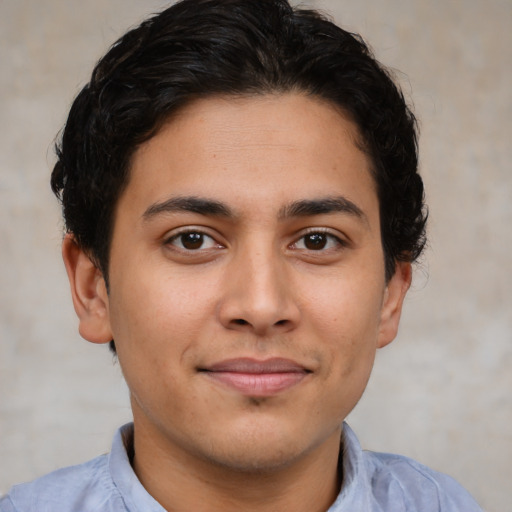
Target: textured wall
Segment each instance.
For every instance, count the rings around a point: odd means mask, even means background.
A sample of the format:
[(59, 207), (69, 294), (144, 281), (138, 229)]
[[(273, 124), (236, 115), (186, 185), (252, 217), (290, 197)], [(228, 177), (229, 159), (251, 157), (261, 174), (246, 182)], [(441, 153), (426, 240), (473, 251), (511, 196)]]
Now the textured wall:
[[(420, 118), (422, 166), (431, 210), (430, 246), (407, 302), (398, 340), (379, 354), (368, 392), (349, 419), (366, 448), (406, 454), (452, 475), (462, 482), (490, 512), (501, 512), (510, 509), (512, 462), (512, 186), (510, 137), (512, 132), (512, 2), (508, 0), (358, 0), (318, 0), (309, 4), (330, 11), (343, 26), (365, 34), (381, 61), (406, 73), (398, 75)], [(22, 0), (2, 0), (0, 7), (0, 262), (0, 490), (63, 465), (80, 462), (108, 449), (113, 430), (130, 417), (126, 390), (119, 370), (105, 348), (80, 341), (59, 252), (61, 221), (47, 182), (52, 164), (52, 140), (62, 124), (67, 109), (100, 54), (125, 29), (166, 3), (161, 1), (121, 0), (74, 2)]]

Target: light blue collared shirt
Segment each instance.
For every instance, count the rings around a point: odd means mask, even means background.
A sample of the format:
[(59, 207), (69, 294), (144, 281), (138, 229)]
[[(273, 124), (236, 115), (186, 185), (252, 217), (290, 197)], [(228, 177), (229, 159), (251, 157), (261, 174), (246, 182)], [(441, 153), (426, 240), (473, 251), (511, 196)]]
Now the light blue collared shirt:
[[(343, 449), (342, 463), (343, 479), (341, 491), (336, 500), (326, 512), (483, 512), (470, 495), (452, 478), (432, 470), (412, 460), (402, 456), (363, 451), (353, 431), (344, 423), (342, 443)], [(0, 512), (166, 512), (163, 508), (152, 498), (139, 481), (131, 466), (128, 454), (133, 441), (133, 424), (128, 424), (118, 430), (114, 438), (110, 454), (103, 455), (83, 464), (58, 470), (29, 483), (14, 486), (8, 495), (0, 500)]]

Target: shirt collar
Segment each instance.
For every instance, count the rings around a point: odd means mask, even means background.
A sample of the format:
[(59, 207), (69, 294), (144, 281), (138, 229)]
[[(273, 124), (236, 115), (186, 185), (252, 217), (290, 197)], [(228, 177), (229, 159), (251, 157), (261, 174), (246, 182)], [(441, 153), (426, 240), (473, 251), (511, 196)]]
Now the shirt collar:
[(133, 436), (134, 430), (133, 423), (128, 423), (122, 427), (117, 431), (113, 440), (112, 447), (109, 457), (109, 469), (113, 480), (130, 512), (165, 512), (164, 508), (147, 492), (140, 482), (131, 465), (129, 453), (133, 453)]
[(369, 498), (371, 494), (371, 485), (367, 477), (367, 473), (362, 449), (358, 440), (352, 429), (345, 423), (343, 423), (341, 442), (340, 461), (342, 469), (342, 481), (341, 490), (337, 498), (327, 512), (339, 512), (346, 510), (353, 512), (366, 512), (371, 510)]
[[(149, 512), (166, 512), (163, 508), (143, 487), (132, 468), (129, 454), (133, 454), (133, 436), (134, 430), (133, 423), (127, 423), (116, 432), (109, 457), (109, 469), (113, 480), (130, 512), (140, 511)], [(351, 510), (351, 512), (367, 512), (370, 508), (369, 498), (371, 491), (364, 465), (363, 451), (355, 434), (345, 422), (342, 431), (340, 458), (343, 477), (341, 491), (327, 512), (340, 512), (344, 510)]]

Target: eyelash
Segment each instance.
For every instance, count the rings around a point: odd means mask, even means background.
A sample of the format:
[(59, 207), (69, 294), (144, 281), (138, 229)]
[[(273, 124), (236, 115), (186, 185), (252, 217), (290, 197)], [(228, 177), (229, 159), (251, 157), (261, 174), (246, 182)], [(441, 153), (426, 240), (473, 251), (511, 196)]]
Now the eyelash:
[[(203, 251), (212, 248), (212, 247), (205, 249), (202, 246), (206, 238), (212, 241), (212, 246), (216, 246), (218, 248), (223, 248), (224, 246), (216, 241), (214, 237), (205, 232), (200, 229), (192, 229), (188, 228), (174, 234), (170, 237), (165, 240), (164, 245), (171, 245), (178, 250), (186, 252), (198, 252), (202, 249)], [(200, 238), (200, 246), (196, 248), (188, 248), (183, 246), (183, 237), (187, 235), (198, 235), (198, 238)], [(178, 241), (181, 240), (181, 248), (173, 243)]]
[[(329, 244), (329, 241), (334, 243), (338, 248), (342, 248), (348, 246), (347, 242), (338, 236), (335, 235), (326, 229), (318, 228), (313, 228), (308, 231), (300, 236), (290, 247), (294, 247), (296, 251), (297, 250), (316, 252), (323, 252), (334, 249), (336, 248), (331, 247), (325, 247), (325, 245)], [(307, 237), (313, 237), (318, 236), (322, 237), (325, 244), (318, 249), (308, 248), (307, 246), (303, 248), (297, 247), (298, 243), (302, 241), (304, 245), (307, 245), (305, 241)]]
[[(200, 229), (193, 229), (187, 228), (173, 235), (165, 240), (165, 245), (170, 245), (180, 251), (191, 253), (208, 250), (214, 248), (225, 248), (222, 244), (217, 242), (214, 237)], [(349, 243), (324, 228), (312, 228), (304, 233), (294, 242), (288, 246), (293, 250), (313, 252), (319, 253), (334, 249), (334, 247), (324, 247), (330, 243), (334, 242), (337, 247), (342, 248), (346, 247)], [(185, 247), (183, 243), (183, 237), (187, 235), (197, 235), (198, 247), (192, 248)], [(319, 243), (320, 247), (316, 248), (307, 247), (306, 237), (320, 237), (320, 240), (313, 243)], [(211, 247), (204, 248), (205, 239), (209, 239)], [(181, 240), (181, 247), (174, 242)], [(303, 247), (297, 247), (302, 241)]]

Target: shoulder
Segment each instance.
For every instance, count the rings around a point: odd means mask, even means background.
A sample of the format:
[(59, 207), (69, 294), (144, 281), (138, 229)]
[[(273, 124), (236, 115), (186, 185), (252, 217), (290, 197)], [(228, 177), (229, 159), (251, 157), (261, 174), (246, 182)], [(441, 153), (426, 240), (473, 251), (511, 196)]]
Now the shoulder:
[(452, 478), (445, 474), (433, 470), (414, 460), (403, 456), (397, 455), (364, 451), (363, 456), (371, 481), (372, 493), (378, 501), (391, 505), (400, 503), (404, 511), (441, 512), (481, 512), (482, 510), (467, 491)]
[(111, 512), (126, 511), (122, 499), (111, 478), (108, 466), (108, 455), (103, 455), (83, 464), (60, 469), (31, 482), (14, 486), (6, 496), (0, 500), (0, 512), (74, 512)]

